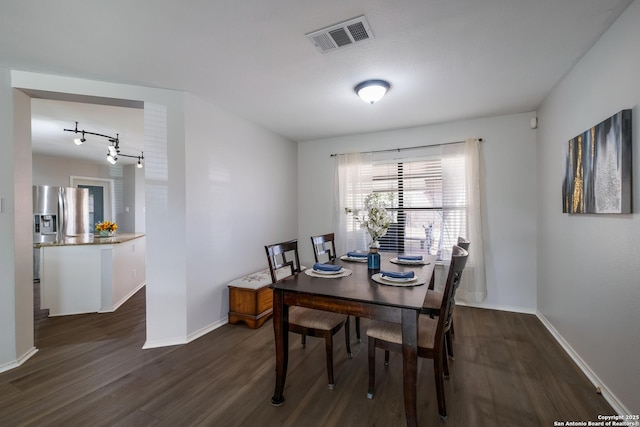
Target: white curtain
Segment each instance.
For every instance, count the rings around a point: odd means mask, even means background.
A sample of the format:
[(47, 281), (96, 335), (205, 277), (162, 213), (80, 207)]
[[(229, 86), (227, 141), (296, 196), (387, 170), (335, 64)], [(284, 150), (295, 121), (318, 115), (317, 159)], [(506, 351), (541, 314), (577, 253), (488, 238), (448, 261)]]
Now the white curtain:
[(448, 264), (451, 257), (451, 247), (456, 244), (459, 236), (466, 237), (468, 233), (467, 223), (467, 196), (465, 174), (466, 164), (465, 157), (464, 144), (446, 144), (441, 146), (441, 153), (440, 153), (442, 172), (442, 216), (443, 220), (441, 246), (442, 260)]
[(464, 143), (465, 172), (467, 204), (467, 228), (468, 232), (466, 238), (470, 241), (469, 256), (456, 297), (457, 300), (469, 303), (478, 303), (485, 300), (487, 293), (483, 247), (481, 204), (481, 184), (483, 177), (480, 165), (480, 140), (469, 138)]
[(343, 254), (349, 251), (358, 250), (367, 250), (368, 237), (365, 230), (360, 229), (359, 225), (353, 220), (353, 215), (345, 214), (345, 208), (362, 209), (364, 196), (372, 192), (372, 168), (371, 153), (351, 153), (337, 155), (334, 179), (334, 209), (333, 228), (336, 235), (335, 245), (337, 254)]

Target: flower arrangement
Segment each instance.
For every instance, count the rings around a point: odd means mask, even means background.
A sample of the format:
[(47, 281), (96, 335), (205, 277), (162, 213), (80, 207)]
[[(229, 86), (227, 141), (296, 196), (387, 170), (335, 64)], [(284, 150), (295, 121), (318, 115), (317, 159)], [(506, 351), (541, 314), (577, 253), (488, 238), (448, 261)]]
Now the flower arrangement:
[(102, 235), (106, 234), (113, 233), (117, 230), (118, 226), (115, 222), (108, 221), (104, 221), (96, 224), (95, 230), (99, 232)]
[(354, 214), (354, 218), (360, 225), (360, 227), (366, 229), (372, 240), (372, 247), (378, 244), (378, 239), (384, 236), (388, 231), (391, 221), (391, 217), (388, 213), (381, 195), (376, 193), (371, 193), (365, 197), (364, 202), (365, 209), (356, 211), (350, 208), (345, 208), (345, 214)]

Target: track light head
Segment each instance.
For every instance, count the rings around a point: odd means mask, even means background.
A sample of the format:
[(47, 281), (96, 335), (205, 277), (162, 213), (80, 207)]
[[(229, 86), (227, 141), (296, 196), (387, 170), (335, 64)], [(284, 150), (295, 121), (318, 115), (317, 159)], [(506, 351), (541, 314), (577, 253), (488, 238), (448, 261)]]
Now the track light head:
[[(79, 146), (80, 145), (81, 145), (86, 141), (85, 136), (85, 132), (84, 130), (80, 132), (82, 133), (82, 134), (81, 138), (76, 138), (74, 139), (74, 143)], [(81, 131), (79, 131), (77, 131), (77, 121), (76, 124), (76, 133)]]
[[(77, 138), (72, 141), (77, 145), (82, 145), (86, 140), (84, 136), (84, 131), (82, 131), (82, 136), (81, 138)], [(78, 126), (78, 122), (76, 122), (76, 126)]]

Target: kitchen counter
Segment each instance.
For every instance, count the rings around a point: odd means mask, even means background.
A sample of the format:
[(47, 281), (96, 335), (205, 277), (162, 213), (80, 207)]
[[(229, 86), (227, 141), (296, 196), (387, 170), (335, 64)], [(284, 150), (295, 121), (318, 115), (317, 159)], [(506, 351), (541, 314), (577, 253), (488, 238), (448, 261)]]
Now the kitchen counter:
[(143, 286), (146, 282), (145, 260), (146, 256), (146, 236), (140, 233), (122, 234), (106, 238), (92, 236), (67, 238), (61, 241), (35, 244), (41, 253), (40, 274), (41, 300), (41, 309), (48, 309), (51, 316), (114, 311)]
[(102, 237), (91, 235), (72, 237), (68, 237), (60, 241), (37, 243), (33, 244), (35, 248), (55, 246), (66, 246), (89, 245), (120, 244), (135, 239), (146, 236), (142, 233), (116, 233), (115, 237)]

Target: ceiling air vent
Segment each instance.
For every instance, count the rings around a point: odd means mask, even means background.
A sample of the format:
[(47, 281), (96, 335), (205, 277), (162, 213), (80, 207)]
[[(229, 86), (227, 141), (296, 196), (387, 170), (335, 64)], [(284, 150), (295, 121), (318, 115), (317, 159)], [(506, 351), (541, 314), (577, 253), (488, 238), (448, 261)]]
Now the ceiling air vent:
[(321, 53), (325, 53), (349, 46), (366, 42), (374, 39), (373, 34), (364, 15), (356, 18), (322, 29), (306, 34), (307, 38), (316, 46)]

